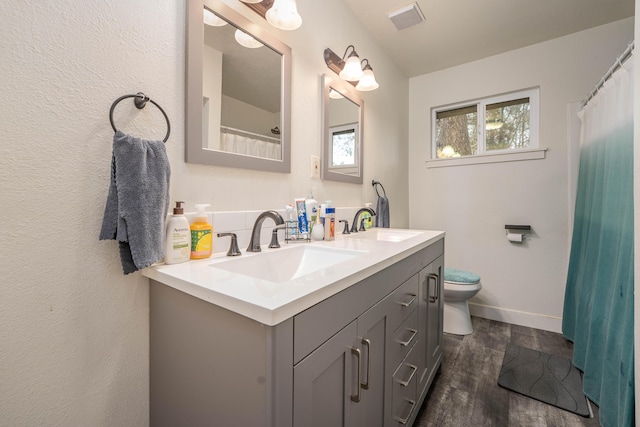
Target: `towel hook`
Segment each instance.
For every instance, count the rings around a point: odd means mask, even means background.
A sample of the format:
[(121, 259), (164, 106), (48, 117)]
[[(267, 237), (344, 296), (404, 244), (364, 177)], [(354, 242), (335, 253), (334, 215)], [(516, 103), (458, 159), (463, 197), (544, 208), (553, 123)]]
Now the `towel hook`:
[(372, 185), (374, 188), (378, 197), (381, 197), (378, 191), (377, 185), (379, 185), (382, 189), (384, 197), (386, 197), (386, 192), (383, 186), (380, 182), (373, 180), (372, 181)]
[(125, 99), (134, 97), (134, 105), (139, 109), (143, 109), (146, 105), (147, 102), (150, 102), (158, 108), (163, 115), (167, 123), (167, 132), (163, 142), (167, 141), (170, 134), (170, 122), (168, 117), (164, 110), (155, 102), (151, 98), (147, 97), (144, 93), (140, 92), (134, 94), (130, 94), (122, 96), (115, 100), (111, 106), (109, 114), (110, 123), (115, 133), (117, 129), (114, 123), (113, 118), (113, 113), (116, 106), (119, 102)]

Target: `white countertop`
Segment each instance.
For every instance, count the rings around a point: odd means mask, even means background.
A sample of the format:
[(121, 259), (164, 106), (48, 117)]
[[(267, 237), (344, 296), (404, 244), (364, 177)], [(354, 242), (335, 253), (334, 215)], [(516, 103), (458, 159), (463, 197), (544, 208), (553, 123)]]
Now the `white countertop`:
[[(144, 276), (203, 300), (240, 314), (266, 325), (273, 326), (303, 311), (308, 308), (443, 238), (445, 233), (441, 231), (390, 229), (380, 229), (400, 233), (411, 231), (411, 236), (400, 241), (392, 242), (362, 238), (364, 233), (374, 233), (373, 229), (356, 235), (338, 235), (334, 241), (320, 241), (308, 243), (281, 243), (281, 248), (269, 249), (264, 245), (261, 253), (247, 253), (243, 248), (241, 257), (227, 257), (225, 252), (213, 254), (210, 258), (171, 265), (159, 264), (142, 270)], [(320, 248), (332, 248), (367, 252), (365, 254), (314, 272), (283, 282), (278, 283), (260, 279), (215, 267), (221, 264), (242, 258), (257, 257), (274, 251), (288, 251), (301, 245), (310, 245)]]

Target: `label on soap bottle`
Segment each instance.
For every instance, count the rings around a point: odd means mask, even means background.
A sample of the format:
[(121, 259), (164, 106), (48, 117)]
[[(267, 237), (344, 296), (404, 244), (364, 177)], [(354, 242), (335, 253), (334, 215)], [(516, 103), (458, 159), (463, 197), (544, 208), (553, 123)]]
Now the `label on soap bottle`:
[(212, 251), (212, 233), (210, 229), (206, 229), (202, 230), (191, 230), (191, 244), (192, 242), (191, 258), (205, 258), (210, 256)]

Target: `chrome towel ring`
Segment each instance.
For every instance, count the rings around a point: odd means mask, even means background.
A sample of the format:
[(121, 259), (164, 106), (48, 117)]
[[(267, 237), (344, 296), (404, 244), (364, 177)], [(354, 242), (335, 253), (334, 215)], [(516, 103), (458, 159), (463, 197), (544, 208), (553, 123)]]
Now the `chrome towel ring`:
[(166, 120), (167, 124), (167, 132), (163, 142), (167, 141), (170, 134), (170, 122), (168, 117), (164, 110), (155, 102), (140, 91), (136, 94), (130, 94), (122, 96), (115, 100), (111, 106), (109, 114), (110, 123), (115, 133), (117, 129), (114, 123), (113, 118), (113, 113), (116, 106), (119, 102), (125, 99), (133, 97), (135, 106), (139, 109), (143, 109), (146, 105), (147, 102), (150, 102), (158, 108), (163, 115)]

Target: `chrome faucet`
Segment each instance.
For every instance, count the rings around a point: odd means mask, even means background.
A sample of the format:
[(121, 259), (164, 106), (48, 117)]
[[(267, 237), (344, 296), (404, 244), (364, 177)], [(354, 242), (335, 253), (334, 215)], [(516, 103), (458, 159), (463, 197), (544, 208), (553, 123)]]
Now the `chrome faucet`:
[[(371, 216), (375, 216), (376, 214), (374, 210), (368, 207), (363, 207), (365, 208), (360, 208), (356, 213), (353, 220), (350, 232), (353, 233), (360, 231), (365, 231), (365, 229), (364, 225), (359, 219), (362, 213), (366, 212), (370, 213)], [(358, 223), (360, 226), (359, 231), (358, 229)]]
[[(261, 252), (260, 241), (260, 236), (262, 224), (266, 218), (270, 218), (274, 220), (275, 224), (278, 225), (284, 224), (284, 220), (281, 215), (277, 212), (273, 210), (269, 210), (262, 213), (257, 218), (253, 228), (247, 252)], [(268, 247), (279, 247), (276, 239), (275, 246), (272, 239), (272, 243)]]

